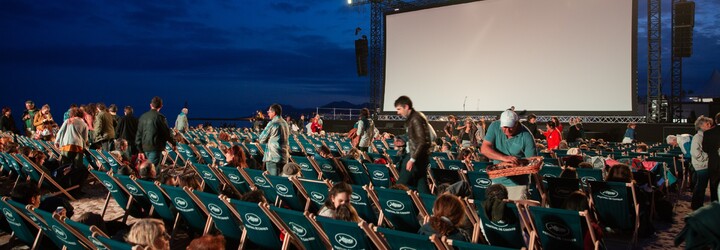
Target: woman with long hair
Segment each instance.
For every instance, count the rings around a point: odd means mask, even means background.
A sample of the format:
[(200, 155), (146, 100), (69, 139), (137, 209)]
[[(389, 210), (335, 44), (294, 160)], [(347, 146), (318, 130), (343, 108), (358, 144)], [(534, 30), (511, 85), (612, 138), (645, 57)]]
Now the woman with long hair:
[(418, 234), (425, 235), (430, 235), (437, 234), (440, 236), (446, 236), (450, 239), (464, 241), (469, 241), (470, 239), (467, 232), (461, 227), (465, 224), (466, 218), (464, 211), (464, 206), (461, 200), (457, 196), (450, 194), (443, 194), (436, 199), (433, 208), (433, 214), (430, 218), (429, 222), (425, 224), (419, 229)]
[(324, 206), (322, 207), (317, 215), (332, 218), (336, 218), (336, 209), (341, 206), (346, 204), (350, 205), (349, 202), (350, 197), (352, 194), (352, 187), (348, 184), (343, 182), (339, 182), (332, 187), (329, 192), (328, 197), (325, 202)]

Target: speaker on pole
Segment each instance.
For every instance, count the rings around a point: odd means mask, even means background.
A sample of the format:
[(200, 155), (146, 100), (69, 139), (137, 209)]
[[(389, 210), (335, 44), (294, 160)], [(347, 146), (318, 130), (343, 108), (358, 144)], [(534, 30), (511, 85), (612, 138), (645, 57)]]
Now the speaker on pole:
[(676, 56), (683, 57), (687, 57), (691, 56), (692, 52), (695, 6), (694, 2), (689, 1), (687, 2), (679, 2), (674, 4), (673, 11), (673, 52)]
[(368, 72), (368, 57), (369, 53), (367, 36), (363, 35), (361, 39), (355, 40), (355, 48), (356, 56), (357, 72), (358, 76), (367, 76)]

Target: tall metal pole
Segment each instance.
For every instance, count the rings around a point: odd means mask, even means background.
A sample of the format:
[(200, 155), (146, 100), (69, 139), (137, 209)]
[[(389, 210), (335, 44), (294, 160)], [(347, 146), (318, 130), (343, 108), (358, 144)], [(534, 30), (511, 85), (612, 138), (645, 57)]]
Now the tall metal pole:
[(676, 46), (680, 46), (676, 42), (676, 35), (678, 35), (675, 29), (678, 19), (675, 15), (676, 4), (680, 2), (684, 2), (684, 0), (672, 0), (671, 4), (672, 8), (671, 21), (672, 26), (671, 33), (671, 81), (670, 85), (671, 89), (670, 108), (670, 114), (673, 121), (680, 121), (682, 118), (682, 98), (683, 94), (682, 81), (682, 58), (676, 48)]
[(383, 5), (382, 0), (371, 0), (370, 3), (371, 7), (370, 46), (370, 101), (373, 108), (380, 108), (382, 99), (381, 94), (383, 90), (384, 73), (383, 60)]
[(648, 11), (647, 15), (648, 19), (647, 23), (648, 39), (647, 91), (647, 108), (648, 122), (662, 122), (666, 116), (663, 114), (662, 99), (662, 75), (661, 68), (662, 64), (661, 49), (661, 0), (648, 0)]

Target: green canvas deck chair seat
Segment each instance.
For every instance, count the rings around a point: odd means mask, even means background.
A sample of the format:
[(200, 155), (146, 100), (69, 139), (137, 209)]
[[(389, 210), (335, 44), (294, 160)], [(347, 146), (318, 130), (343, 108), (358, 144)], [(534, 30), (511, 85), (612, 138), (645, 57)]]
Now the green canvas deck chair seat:
[(111, 197), (115, 200), (120, 208), (123, 209), (123, 214), (117, 218), (112, 219), (113, 221), (120, 219), (124, 223), (129, 215), (133, 214), (133, 217), (143, 217), (147, 215), (143, 213), (142, 207), (134, 207), (134, 200), (127, 190), (122, 186), (120, 184), (113, 175), (111, 171), (105, 172), (90, 169), (90, 174), (96, 178), (108, 191), (101, 214), (104, 218)]
[(329, 189), (333, 186), (326, 180), (316, 180), (298, 179), (299, 184), (299, 188), (302, 187), (301, 192), (306, 198), (306, 211), (310, 211), (312, 213), (317, 212), (323, 206), (325, 202), (329, 197)]
[(389, 188), (391, 185), (391, 177), (395, 177), (391, 173), (391, 168), (384, 164), (365, 163), (367, 169), (369, 177), (370, 177), (370, 181), (374, 187), (378, 187)]
[(431, 194), (419, 193), (416, 191), (411, 192), (411, 197), (416, 206), (417, 207), (418, 207), (422, 216), (432, 216), (434, 203), (436, 201), (437, 197), (437, 196)]
[(161, 184), (160, 187), (164, 194), (169, 197), (174, 207), (178, 212), (180, 216), (187, 224), (194, 231), (205, 235), (209, 230), (211, 218), (208, 216), (208, 212), (204, 206), (199, 206), (186, 191), (187, 187), (185, 188), (177, 187)]
[(118, 183), (122, 186), (133, 199), (134, 204), (132, 209), (140, 209), (141, 211), (136, 212), (138, 216), (145, 216), (150, 215), (150, 210), (152, 205), (142, 188), (138, 185), (134, 176), (121, 175), (112, 175)]
[(493, 221), (488, 217), (481, 204), (481, 201), (471, 200), (467, 200), (467, 205), (471, 215), (476, 223), (473, 238), (475, 242), (481, 235), (489, 245), (518, 249), (526, 246), (523, 236), (522, 221), (519, 215), (519, 211), (514, 202), (506, 202), (505, 216), (508, 220), (498, 221)]
[(259, 170), (246, 168), (242, 168), (240, 173), (244, 173), (243, 175), (248, 183), (258, 189), (262, 190), (267, 201), (272, 204), (276, 204), (279, 199), (274, 187), (272, 186), (263, 173), (263, 171)]
[(51, 175), (42, 170), (42, 168), (38, 166), (33, 162), (28, 159), (27, 156), (20, 154), (15, 154), (14, 157), (19, 164), (21, 165), (21, 169), (24, 173), (29, 179), (38, 184), (38, 187), (44, 187), (53, 191), (51, 195), (56, 196), (54, 195), (62, 194), (72, 201), (75, 201), (75, 198), (67, 191), (70, 191), (79, 188), (79, 185), (75, 185), (70, 187), (65, 188), (60, 185)]
[(165, 148), (165, 152), (167, 152), (167, 156), (172, 160), (173, 166), (183, 166), (186, 164), (185, 163), (182, 156), (181, 158), (180, 155), (176, 150), (173, 150), (172, 145), (168, 142), (166, 142)]
[(227, 162), (227, 159), (225, 157), (223, 152), (217, 147), (208, 147), (213, 157), (216, 161), (216, 165), (222, 165)]
[(136, 182), (143, 190), (147, 195), (148, 199), (152, 206), (154, 213), (165, 221), (168, 228), (174, 231), (176, 224), (179, 218), (179, 214), (172, 207), (172, 203), (166, 195), (161, 190), (159, 182), (155, 182), (144, 180), (136, 180)]
[(113, 170), (112, 169), (106, 158), (98, 150), (88, 149), (87, 150), (87, 151), (91, 157), (92, 161), (91, 161), (94, 165), (103, 169), (107, 171)]
[(378, 153), (366, 152), (367, 157), (368, 157), (371, 162), (374, 162), (379, 159), (385, 159), (384, 155), (382, 153)]
[(178, 152), (179, 157), (187, 164), (189, 162), (194, 163), (198, 163), (199, 161), (198, 157), (197, 156), (194, 151), (189, 145), (181, 143), (178, 143), (176, 147)]
[(81, 235), (87, 238), (89, 242), (99, 249), (109, 249), (101, 242), (97, 238), (97, 236), (108, 237), (107, 235), (95, 226), (89, 226), (80, 222), (73, 221), (70, 218), (64, 217), (63, 222)]
[(1, 155), (5, 162), (5, 166), (7, 166), (9, 170), (17, 175), (17, 177), (14, 183), (13, 187), (21, 180), (27, 180), (27, 176), (22, 169), (22, 165), (19, 163), (17, 161), (13, 156), (9, 154), (4, 152), (0, 152), (0, 157)]
[(315, 157), (311, 158), (315, 161), (317, 167), (322, 171), (322, 175), (323, 179), (327, 179), (334, 183), (335, 182), (340, 182), (344, 180), (343, 174), (334, 161), (320, 157)]
[(473, 161), (472, 163), (471, 161), (472, 169), (473, 167), (472, 171), (480, 171), (485, 172), (488, 166), (493, 165), (493, 162), (481, 161)]
[(429, 174), (428, 179), (430, 183), (429, 189), (433, 191), (431, 192), (435, 192), (435, 188), (441, 184), (445, 183), (450, 185), (462, 180), (462, 172), (466, 172), (461, 170), (451, 170), (439, 168), (428, 168), (427, 170)]
[(266, 178), (274, 188), (280, 201), (279, 206), (287, 206), (292, 209), (298, 211), (304, 211), (306, 203), (304, 198), (295, 187), (294, 182), (289, 179), (291, 178), (280, 176), (275, 176), (264, 174)]
[(454, 240), (448, 239), (446, 237), (442, 237), (446, 240), (443, 241), (447, 249), (466, 250), (510, 250), (515, 248), (508, 248), (496, 246), (487, 245), (483, 244), (479, 244), (468, 242)]
[(563, 209), (547, 208), (537, 206), (529, 207), (529, 211), (532, 216), (536, 232), (532, 233), (531, 238), (539, 238), (543, 249), (565, 249), (569, 250), (574, 249), (584, 250), (584, 237), (585, 233), (589, 233), (594, 244), (594, 249), (598, 249), (600, 244), (590, 227), (590, 222), (586, 215), (586, 211), (581, 212)]
[(373, 227), (373, 230), (381, 235), (385, 242), (375, 243), (376, 245), (385, 243), (384, 244), (388, 245), (390, 250), (405, 250), (409, 249), (424, 250), (428, 250), (443, 249), (442, 245), (438, 246), (434, 241), (433, 243), (432, 237), (437, 237), (437, 235), (428, 236), (415, 233), (411, 233), (394, 230), (386, 228), (378, 227)]
[(203, 160), (205, 164), (210, 165), (214, 165), (216, 162), (216, 158), (215, 160), (214, 156), (205, 146), (201, 145), (196, 145), (195, 147), (200, 156)]
[(226, 197), (195, 190), (189, 191), (188, 193), (196, 203), (204, 206), (210, 216), (212, 222), (216, 229), (221, 232), (221, 234), (227, 237), (239, 240), (243, 230), (240, 221), (233, 215), (231, 210), (227, 207), (226, 202), (222, 202), (228, 198)]
[(314, 249), (329, 249), (329, 245), (326, 244), (327, 240), (320, 239), (322, 236), (308, 219), (306, 216), (310, 214), (307, 212), (301, 212), (277, 207), (273, 206), (269, 206), (269, 209), (282, 218), (282, 222), (285, 223), (290, 230), (301, 242), (304, 247), (309, 250)]
[(247, 149), (248, 152), (245, 152), (251, 157), (255, 159), (259, 162), (262, 162), (262, 158), (264, 153), (261, 146), (256, 143), (245, 143), (247, 144), (243, 144)]
[(452, 159), (450, 156), (447, 152), (431, 152), (430, 157), (431, 159), (448, 160)]
[(339, 160), (343, 167), (344, 167), (345, 171), (353, 184), (363, 186), (361, 185), (366, 185), (370, 183), (370, 178), (363, 164), (357, 160), (353, 159), (347, 159), (343, 158)]
[(307, 156), (298, 156), (294, 155), (292, 156), (291, 157), (292, 161), (299, 165), (302, 177), (306, 179), (320, 179), (320, 170), (316, 168), (316, 167), (312, 162)]
[(472, 188), (473, 199), (479, 201), (485, 201), (485, 196), (486, 190), (491, 184), (492, 186), (492, 181), (489, 177), (487, 173), (483, 171), (470, 171), (466, 173), (468, 181)]
[(280, 229), (290, 233), (290, 229), (284, 228), (282, 224), (275, 224), (280, 219), (270, 217), (262, 207), (262, 204), (253, 203), (232, 199), (224, 200), (227, 206), (237, 218), (241, 220), (244, 226), (244, 230), (240, 236), (240, 247), (241, 249), (248, 245), (255, 245), (264, 249), (286, 249), (292, 245), (297, 246), (301, 245), (300, 241), (293, 234), (287, 233), (281, 241), (280, 238)]
[(377, 223), (381, 225), (382, 220), (394, 229), (407, 232), (417, 232), (421, 225), (420, 224), (417, 218), (421, 210), (415, 204), (411, 196), (411, 191), (407, 191), (388, 189), (375, 189), (369, 188), (367, 191), (373, 202), (381, 213), (381, 217)]
[(102, 150), (98, 150), (105, 158), (108, 164), (114, 173), (118, 173), (118, 169), (122, 166), (120, 160), (115, 158), (110, 152)]
[(289, 144), (290, 154), (294, 156), (302, 156), (306, 155), (306, 154), (302, 146), (296, 141), (292, 139), (291, 139), (287, 141), (289, 142)]
[(559, 160), (556, 158), (543, 158), (543, 161), (544, 165), (548, 165), (559, 166), (560, 164)]
[(381, 154), (385, 152), (383, 151), (388, 149), (388, 146), (383, 142), (385, 141), (379, 140), (373, 140), (373, 142), (372, 143), (376, 151), (376, 152)]
[(344, 152), (348, 152), (353, 148), (354, 148), (349, 141), (338, 141), (338, 145), (339, 145), (341, 150)]
[(240, 168), (236, 167), (224, 166), (218, 168), (223, 176), (227, 181), (227, 182), (233, 186), (235, 190), (242, 194), (246, 193), (251, 191), (251, 187), (247, 182), (240, 171)]
[(576, 171), (583, 187), (588, 189), (589, 185), (588, 182), (591, 181), (600, 181), (604, 180), (603, 175), (602, 169), (577, 168)]
[(218, 176), (218, 175), (214, 169), (208, 165), (204, 164), (196, 163), (191, 163), (197, 173), (202, 179), (204, 184), (202, 187), (207, 187), (210, 189), (204, 188), (203, 191), (211, 192), (215, 194), (220, 194), (224, 184)]
[(580, 180), (578, 179), (548, 177), (547, 177), (543, 179), (546, 180), (548, 184), (547, 193), (548, 191), (548, 203), (550, 207), (555, 208), (562, 208), (564, 202), (569, 196), (573, 192), (579, 190)]
[(373, 222), (378, 220), (378, 216), (374, 209), (373, 204), (370, 203), (371, 201), (366, 190), (364, 189), (368, 186), (351, 185), (353, 192), (350, 197), (350, 202), (356, 210), (360, 218), (364, 219), (362, 220)]
[(42, 233), (42, 235), (47, 236), (43, 238), (51, 241), (43, 243), (53, 244), (60, 247), (57, 248), (62, 248), (63, 243), (56, 238), (53, 231), (44, 220), (40, 216), (35, 213), (31, 212), (32, 211), (28, 210), (33, 208), (29, 205), (25, 205), (14, 201), (9, 199), (4, 200), (19, 212), (25, 215), (26, 218), (29, 219), (27, 222), (31, 223), (34, 227), (39, 228)]
[[(362, 250), (379, 249), (369, 237), (376, 236), (365, 222), (357, 223), (350, 222), (332, 219), (330, 218), (320, 216), (318, 217), (314, 217), (320, 227), (320, 231), (326, 235), (333, 249), (353, 249)], [(379, 238), (376, 242), (380, 242)]]
[(311, 156), (316, 154), (316, 149), (315, 145), (309, 142), (303, 141), (301, 144), (305, 150), (305, 153)]
[(547, 188), (547, 181), (544, 179), (547, 177), (559, 177), (562, 171), (562, 168), (558, 166), (549, 165), (545, 165), (543, 166), (542, 166), (538, 173), (538, 175), (542, 177), (542, 181), (544, 189), (545, 188)]
[(591, 202), (595, 209), (599, 221), (603, 223), (605, 227), (618, 228), (624, 230), (628, 230), (633, 232), (632, 237), (631, 244), (634, 244), (637, 240), (638, 231), (640, 222), (639, 210), (640, 208), (637, 199), (635, 187), (632, 183), (614, 182), (594, 182), (590, 182), (590, 196)]
[(5, 217), (10, 227), (13, 238), (10, 240), (16, 239), (24, 243), (32, 249), (35, 249), (41, 239), (42, 233), (39, 227), (30, 221), (30, 219), (24, 214), (8, 203), (6, 201), (8, 197), (2, 197), (2, 201), (0, 201), (0, 209)]
[(468, 168), (466, 164), (463, 161), (459, 160), (440, 160), (441, 167), (444, 169), (451, 170), (468, 170)]
[[(76, 231), (72, 229), (62, 222), (62, 218), (58, 215), (54, 215), (51, 213), (38, 209), (33, 209), (29, 212), (35, 214), (45, 222), (49, 229), (53, 232), (51, 237), (55, 238), (56, 246), (69, 250), (82, 250), (92, 248), (93, 244), (88, 239), (81, 235)], [(59, 245), (56, 243), (62, 243)]]

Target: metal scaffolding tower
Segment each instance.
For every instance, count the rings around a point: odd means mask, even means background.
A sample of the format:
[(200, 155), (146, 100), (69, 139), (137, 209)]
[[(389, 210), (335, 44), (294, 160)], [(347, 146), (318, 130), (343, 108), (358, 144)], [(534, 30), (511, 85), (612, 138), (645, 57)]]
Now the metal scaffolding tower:
[(665, 112), (665, 107), (663, 103), (662, 88), (662, 73), (661, 68), (662, 64), (661, 37), (661, 0), (648, 0), (648, 6), (647, 19), (648, 45), (647, 86), (647, 122), (663, 122), (667, 120), (667, 112)]

